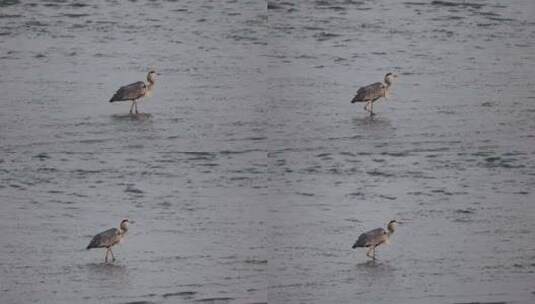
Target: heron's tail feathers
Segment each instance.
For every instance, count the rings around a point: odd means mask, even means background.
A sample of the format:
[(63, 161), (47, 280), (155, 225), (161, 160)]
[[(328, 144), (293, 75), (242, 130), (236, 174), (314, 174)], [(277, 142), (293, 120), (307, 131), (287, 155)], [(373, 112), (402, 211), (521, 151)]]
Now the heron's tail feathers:
[(354, 249), (358, 247), (364, 247), (364, 246), (361, 242), (357, 241), (353, 244), (352, 249)]
[(351, 101), (351, 103), (361, 102), (364, 100), (361, 100), (360, 96), (357, 94)]
[(354, 249), (358, 247), (367, 247), (368, 244), (367, 243), (365, 239), (361, 238), (360, 238), (353, 244), (352, 249)]
[(94, 238), (93, 238), (86, 248), (88, 250), (94, 248), (98, 248), (98, 240), (97, 240)]
[(112, 97), (109, 101), (110, 103), (113, 102), (120, 101), (124, 101), (126, 100), (123, 95), (121, 91), (122, 90), (118, 90)]
[(355, 95), (351, 101), (351, 103), (362, 102), (364, 102), (366, 99), (366, 97), (364, 93), (361, 87), (361, 89), (358, 90)]

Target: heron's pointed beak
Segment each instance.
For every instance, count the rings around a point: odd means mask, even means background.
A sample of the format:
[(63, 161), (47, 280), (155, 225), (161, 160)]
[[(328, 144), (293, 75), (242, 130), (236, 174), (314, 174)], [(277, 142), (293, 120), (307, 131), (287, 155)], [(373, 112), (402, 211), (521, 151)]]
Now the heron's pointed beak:
[(136, 222), (132, 220), (129, 220), (128, 222), (129, 224), (133, 224)]

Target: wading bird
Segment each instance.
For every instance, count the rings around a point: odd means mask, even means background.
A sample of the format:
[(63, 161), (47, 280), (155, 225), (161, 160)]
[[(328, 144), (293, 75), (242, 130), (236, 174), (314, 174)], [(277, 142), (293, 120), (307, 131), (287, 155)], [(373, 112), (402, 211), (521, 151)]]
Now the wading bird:
[(371, 117), (376, 114), (373, 111), (373, 103), (382, 97), (386, 99), (390, 96), (390, 88), (395, 78), (399, 77), (391, 73), (387, 73), (384, 79), (384, 83), (378, 82), (359, 88), (355, 96), (351, 101), (351, 103), (360, 102), (366, 102), (364, 109), (369, 112)]
[(110, 102), (131, 100), (132, 104), (129, 112), (131, 115), (133, 110), (135, 106), (135, 113), (138, 114), (137, 103), (140, 98), (147, 97), (151, 96), (156, 80), (157, 73), (152, 69), (147, 76), (147, 83), (140, 81), (121, 87), (113, 96), (110, 100)]
[[(358, 239), (352, 247), (354, 249), (358, 247), (368, 247), (369, 249), (366, 255), (374, 259), (375, 261), (375, 248), (383, 243), (388, 244), (390, 243), (389, 238), (394, 233), (396, 224), (401, 223), (395, 220), (393, 220), (388, 223), (386, 232), (384, 228), (377, 228), (361, 234)], [(370, 254), (373, 252), (373, 255)]]
[(109, 229), (94, 236), (89, 244), (86, 249), (88, 250), (92, 248), (106, 248), (105, 262), (108, 263), (108, 253), (111, 253), (112, 257), (112, 261), (116, 261), (112, 251), (111, 247), (119, 243), (125, 235), (128, 230), (129, 219), (123, 219), (120, 224), (119, 229), (115, 228)]

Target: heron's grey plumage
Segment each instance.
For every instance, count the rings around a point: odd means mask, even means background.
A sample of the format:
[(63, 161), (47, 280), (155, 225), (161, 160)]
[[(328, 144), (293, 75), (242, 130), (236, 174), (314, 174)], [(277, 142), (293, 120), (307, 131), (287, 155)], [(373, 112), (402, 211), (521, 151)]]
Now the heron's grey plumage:
[(361, 234), (358, 239), (354, 244), (352, 248), (363, 247), (377, 246), (382, 243), (385, 242), (388, 237), (386, 232), (385, 229), (381, 228), (377, 228), (370, 231)]
[(87, 247), (87, 249), (96, 248), (108, 248), (114, 245), (120, 241), (122, 236), (121, 237), (121, 232), (119, 229), (115, 228), (111, 228), (94, 236), (93, 238)]
[[(352, 247), (354, 249), (358, 247), (366, 247), (370, 249), (368, 251), (366, 255), (375, 259), (375, 248), (380, 245), (384, 243), (388, 244), (390, 236), (394, 233), (395, 229), (395, 224), (400, 222), (393, 220), (387, 224), (387, 230), (382, 228), (378, 228), (362, 233)], [(369, 255), (372, 253), (373, 251), (373, 255)]]
[(377, 82), (370, 85), (362, 87), (357, 91), (356, 95), (351, 102), (352, 103), (359, 102), (363, 102), (374, 101), (380, 98), (385, 96), (386, 91), (386, 87), (383, 83), (379, 82)]
[(384, 83), (378, 82), (359, 88), (351, 103), (360, 102), (366, 102), (364, 109), (369, 111), (370, 115), (374, 115), (373, 110), (373, 103), (382, 97), (387, 98), (390, 93), (390, 87), (392, 84), (393, 79), (399, 77), (391, 73), (387, 73), (384, 79)]
[(129, 222), (127, 218), (121, 221), (119, 229), (115, 228), (109, 229), (94, 236), (86, 248), (86, 249), (99, 248), (106, 248), (105, 262), (109, 261), (108, 260), (108, 253), (111, 253), (112, 257), (112, 260), (115, 260), (111, 247), (119, 243), (124, 237), (128, 230), (128, 224)]
[(147, 88), (147, 86), (144, 82), (140, 81), (133, 83), (122, 87), (116, 92), (110, 100), (110, 102), (119, 101), (135, 100), (145, 96)]
[(109, 101), (111, 102), (120, 101), (126, 101), (130, 100), (132, 103), (130, 110), (130, 115), (135, 106), (135, 112), (138, 113), (137, 106), (138, 100), (144, 97), (150, 96), (155, 84), (156, 80), (156, 75), (158, 75), (155, 71), (151, 70), (147, 75), (147, 83), (140, 81), (121, 87), (117, 91), (112, 97)]

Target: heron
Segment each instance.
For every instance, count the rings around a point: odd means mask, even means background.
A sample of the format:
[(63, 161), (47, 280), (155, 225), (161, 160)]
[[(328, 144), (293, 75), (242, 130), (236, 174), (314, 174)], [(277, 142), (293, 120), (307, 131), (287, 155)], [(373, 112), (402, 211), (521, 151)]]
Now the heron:
[(138, 112), (137, 103), (140, 98), (147, 97), (151, 96), (156, 80), (157, 73), (152, 69), (147, 75), (147, 83), (140, 81), (121, 87), (112, 97), (109, 102), (124, 101), (131, 100), (132, 102), (129, 113), (132, 114), (134, 107), (136, 115)]
[(97, 234), (93, 238), (89, 244), (86, 249), (88, 250), (92, 248), (106, 248), (105, 262), (108, 263), (108, 254), (111, 253), (112, 261), (116, 261), (112, 251), (111, 247), (119, 243), (124, 237), (128, 230), (128, 224), (130, 223), (128, 219), (123, 219), (120, 224), (119, 229), (115, 228), (112, 228), (105, 231)]
[(367, 256), (375, 260), (375, 248), (382, 244), (389, 244), (390, 242), (389, 240), (391, 235), (394, 233), (396, 224), (402, 223), (395, 220), (391, 220), (387, 225), (387, 231), (382, 228), (377, 228), (361, 234), (357, 240), (352, 247), (354, 249), (358, 247), (368, 247)]
[(360, 102), (367, 102), (363, 109), (370, 113), (370, 117), (376, 115), (373, 111), (373, 103), (379, 99), (383, 97), (387, 100), (390, 95), (390, 88), (394, 80), (399, 76), (389, 72), (385, 75), (384, 79), (384, 83), (378, 82), (359, 88), (355, 96), (351, 101), (351, 103)]

